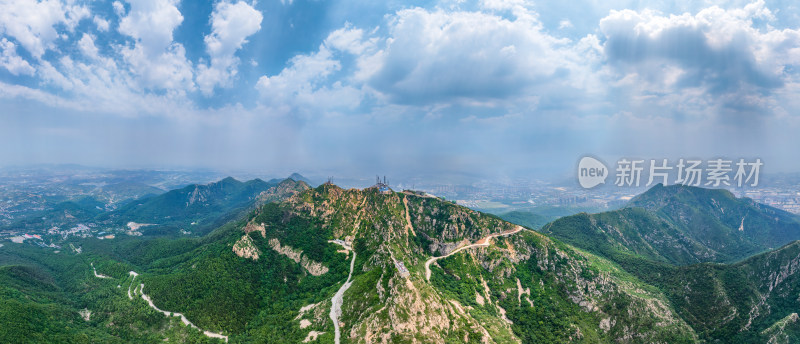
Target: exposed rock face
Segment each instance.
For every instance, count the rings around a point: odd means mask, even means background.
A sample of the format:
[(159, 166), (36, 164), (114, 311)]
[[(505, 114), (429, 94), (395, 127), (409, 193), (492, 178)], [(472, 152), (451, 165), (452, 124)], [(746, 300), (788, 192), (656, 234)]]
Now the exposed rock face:
[[(743, 273), (724, 277), (738, 284), (750, 283), (761, 299), (748, 301), (726, 289), (716, 271), (723, 271), (723, 265), (701, 265), (711, 273), (688, 275), (677, 290), (664, 289), (643, 278), (637, 278), (610, 261), (534, 231), (522, 230), (496, 237), (516, 227), (497, 218), (431, 197), (408, 193), (381, 192), (373, 188), (345, 190), (328, 184), (313, 189), (295, 192), (284, 202), (264, 204), (249, 221), (226, 227), (226, 242), (238, 256), (259, 262), (239, 260), (240, 266), (225, 271), (248, 271), (254, 276), (243, 289), (257, 290), (256, 296), (237, 303), (262, 305), (279, 297), (294, 308), (254, 308), (253, 315), (241, 315), (254, 329), (233, 333), (238, 341), (248, 342), (252, 332), (272, 333), (269, 321), (281, 321), (291, 311), (292, 326), (302, 331), (286, 331), (286, 342), (314, 341), (331, 342), (336, 332), (344, 343), (451, 343), (455, 342), (504, 343), (557, 342), (646, 343), (699, 342), (708, 330), (728, 323), (728, 333), (736, 333), (744, 325), (774, 343), (791, 342), (799, 326), (796, 314), (779, 323), (774, 322), (797, 309), (779, 314), (774, 300), (800, 302), (800, 247), (735, 266)], [(613, 238), (626, 239), (621, 221), (612, 225), (584, 215), (589, 227), (601, 229)], [(689, 309), (666, 296), (678, 295), (695, 305), (703, 305)], [(459, 250), (439, 260), (428, 271), (426, 261)], [(346, 286), (332, 303), (330, 295), (347, 280)], [(715, 319), (706, 315), (715, 309), (728, 310)], [(654, 245), (657, 238), (644, 236), (641, 244)], [(341, 275), (343, 264), (348, 264), (351, 277)], [(300, 265), (302, 269), (268, 250), (272, 250)], [(669, 278), (684, 278), (679, 274), (663, 273)], [(342, 315), (328, 318), (331, 308)], [(336, 321), (340, 331), (331, 330), (331, 321)], [(712, 290), (712, 292), (691, 294), (692, 290)]]
[(298, 250), (288, 246), (282, 246), (279, 240), (275, 238), (269, 240), (269, 244), (272, 249), (281, 254), (286, 256), (302, 266), (311, 274), (315, 276), (319, 276), (328, 272), (329, 269), (325, 266), (318, 262), (313, 261), (304, 256), (302, 250)]
[[(516, 226), (493, 217), (434, 198), (404, 193), (381, 193), (374, 188), (345, 190), (332, 185), (325, 185), (287, 199), (284, 220), (295, 216), (311, 219), (321, 227), (332, 231), (333, 239), (353, 241), (357, 251), (359, 242), (371, 252), (355, 270), (353, 287), (345, 293), (341, 321), (345, 340), (358, 343), (388, 343), (398, 341), (442, 343), (457, 337), (460, 341), (477, 340), (484, 343), (507, 343), (531, 341), (520, 337), (514, 327), (529, 328), (537, 325), (528, 317), (520, 317), (523, 308), (537, 308), (533, 290), (554, 290), (581, 312), (591, 313), (596, 320), (592, 327), (585, 324), (573, 326), (563, 339), (584, 338), (588, 332), (610, 341), (629, 342), (658, 342), (696, 338), (692, 330), (671, 308), (663, 295), (617, 277), (625, 273), (614, 269), (600, 273), (586, 261), (599, 259), (565, 247), (540, 234), (529, 232), (489, 240), (489, 246), (468, 249), (439, 262), (458, 260), (459, 264), (436, 268), (455, 279), (450, 288), (479, 281), (467, 299), (454, 298), (435, 277), (426, 283), (423, 266), (428, 257), (444, 255), (466, 244), (477, 242), (491, 234), (514, 230)], [(619, 300), (626, 301), (632, 311), (626, 313), (603, 311)], [(409, 271), (408, 276), (396, 272), (394, 261), (404, 261)], [(295, 261), (302, 258), (301, 252), (280, 248)], [(541, 275), (533, 279), (521, 279), (532, 270)], [(279, 248), (277, 240), (269, 243)], [(667, 329), (655, 329), (651, 326), (660, 326)]]
[(233, 252), (240, 257), (248, 259), (258, 260), (259, 258), (260, 252), (253, 242), (251, 238), (246, 233), (234, 244), (233, 248)]
[(797, 313), (791, 313), (791, 314), (780, 320), (770, 327), (760, 333), (769, 338), (767, 342), (769, 344), (788, 344), (792, 342), (791, 337), (787, 332), (789, 332), (788, 327), (793, 327), (796, 332), (799, 318)]
[(194, 190), (189, 194), (189, 198), (187, 203), (187, 207), (190, 205), (197, 203), (204, 203), (207, 201), (207, 197), (208, 191), (203, 189), (198, 185), (194, 187)]
[[(424, 343), (443, 343), (449, 335), (456, 334), (466, 342), (473, 337), (477, 337), (481, 343), (495, 343), (485, 328), (477, 321), (457, 302), (444, 298), (428, 284), (418, 280), (404, 279), (398, 274), (388, 280), (388, 293), (381, 293), (381, 308), (368, 312), (359, 312), (364, 316), (355, 324), (345, 324), (350, 326), (349, 341), (357, 343), (391, 343), (401, 338), (424, 338)], [(351, 300), (347, 311), (354, 312), (363, 307), (362, 300)]]
[(78, 312), (85, 321), (90, 321), (92, 312), (89, 310), (85, 308), (82, 310)]
[(267, 203), (283, 201), (284, 200), (311, 188), (304, 181), (297, 181), (290, 179), (286, 179), (278, 184), (278, 185), (260, 193), (256, 199), (255, 206), (258, 207)]
[(264, 238), (266, 237), (265, 225), (264, 223), (256, 224), (252, 221), (251, 221), (247, 223), (247, 224), (243, 229), (243, 231), (247, 234), (255, 231), (260, 233), (263, 239)]

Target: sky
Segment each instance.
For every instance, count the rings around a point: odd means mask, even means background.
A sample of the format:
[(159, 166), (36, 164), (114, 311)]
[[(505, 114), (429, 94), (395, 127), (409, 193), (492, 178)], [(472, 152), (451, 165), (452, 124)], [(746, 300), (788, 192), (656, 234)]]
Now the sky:
[(765, 172), (800, 172), (800, 15), (794, 1), (536, 1), (514, 0), (456, 1), (212, 1), (138, 0), (132, 1), (0, 0), (0, 166), (48, 163), (68, 163), (117, 168), (202, 168), (248, 170), (278, 175), (295, 171), (330, 176), (396, 176), (467, 175), (479, 177), (532, 178), (570, 174), (582, 156), (590, 155), (612, 160), (621, 157), (660, 158), (762, 158)]

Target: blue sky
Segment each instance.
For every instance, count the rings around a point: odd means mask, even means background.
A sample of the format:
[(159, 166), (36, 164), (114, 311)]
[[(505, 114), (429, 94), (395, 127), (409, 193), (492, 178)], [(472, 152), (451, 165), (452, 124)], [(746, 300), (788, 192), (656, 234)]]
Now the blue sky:
[(96, 166), (165, 168), (192, 167), (262, 171), (270, 175), (298, 171), (322, 175), (404, 175), (460, 174), (493, 177), (543, 177), (570, 173), (580, 156), (660, 158), (763, 158), (765, 171), (800, 171), (797, 150), (800, 125), (800, 10), (792, 1), (579, 1), (571, 2), (510, 0), (397, 2), (393, 1), (194, 1), (160, 0), (133, 1), (9, 0), (0, 3), (0, 165), (39, 163), (76, 163)]

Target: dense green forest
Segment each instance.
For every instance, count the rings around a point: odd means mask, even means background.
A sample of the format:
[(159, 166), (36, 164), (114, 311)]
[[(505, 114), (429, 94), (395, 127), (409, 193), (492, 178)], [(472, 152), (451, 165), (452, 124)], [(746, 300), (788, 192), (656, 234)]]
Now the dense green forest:
[[(340, 321), (343, 342), (356, 342), (364, 338), (383, 338), (396, 344), (423, 341), (452, 343), (493, 341), (498, 343), (637, 342), (788, 342), (798, 337), (797, 314), (800, 279), (795, 272), (800, 263), (800, 243), (796, 242), (743, 259), (718, 249), (679, 220), (687, 216), (698, 217), (705, 228), (719, 231), (731, 243), (750, 240), (751, 248), (790, 238), (797, 218), (722, 193), (656, 189), (636, 199), (633, 206), (610, 212), (568, 216), (544, 225), (541, 232), (528, 230), (491, 240), (487, 246), (465, 250), (431, 264), (430, 281), (425, 278), (426, 261), (494, 233), (509, 231), (517, 227), (498, 218), (434, 198), (409, 193), (381, 192), (377, 189), (345, 190), (328, 184), (312, 189), (292, 181), (239, 208), (237, 216), (216, 214), (221, 225), (202, 237), (122, 237), (112, 241), (93, 238), (69, 238), (58, 248), (44, 248), (26, 243), (3, 245), (0, 257), (0, 342), (209, 343), (223, 341), (203, 334), (202, 330), (227, 336), (230, 343), (297, 343), (306, 340), (333, 342), (334, 326), (329, 316), (332, 298), (348, 278), (352, 254), (356, 254), (349, 288), (345, 290)], [(768, 226), (762, 220), (770, 215), (779, 224), (770, 236), (754, 236), (731, 226)], [(159, 309), (183, 314), (196, 328), (183, 324), (178, 316), (166, 317), (148, 305), (145, 294)], [(753, 223), (730, 214), (732, 210), (750, 212)]]

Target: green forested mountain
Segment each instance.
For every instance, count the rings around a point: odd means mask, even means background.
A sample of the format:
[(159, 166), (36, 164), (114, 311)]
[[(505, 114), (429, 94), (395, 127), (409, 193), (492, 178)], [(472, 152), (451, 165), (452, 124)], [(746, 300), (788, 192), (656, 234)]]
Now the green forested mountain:
[[(644, 284), (606, 260), (491, 216), (436, 199), (407, 193), (381, 193), (376, 189), (344, 190), (331, 184), (297, 193), (284, 202), (264, 204), (246, 218), (226, 224), (204, 238), (175, 241), (164, 239), (113, 244), (95, 241), (82, 247), (95, 256), (97, 270), (111, 278), (94, 278), (86, 263), (82, 264), (89, 274), (89, 283), (120, 284), (117, 292), (105, 296), (120, 302), (142, 305), (140, 298), (127, 299), (126, 291), (132, 287), (134, 296), (149, 295), (158, 308), (181, 313), (201, 329), (229, 335), (231, 342), (297, 343), (317, 336), (318, 342), (332, 342), (335, 330), (330, 314), (333, 297), (347, 279), (353, 265), (350, 287), (343, 292), (339, 322), (342, 342), (479, 342), (502, 343), (512, 342), (631, 341), (691, 342), (696, 338), (693, 330), (679, 317), (660, 290)], [(459, 252), (426, 265), (429, 258)], [(466, 244), (487, 244), (458, 251)], [(488, 238), (489, 234), (506, 232), (507, 236)], [(132, 280), (128, 268), (142, 274)], [(329, 241), (340, 239), (344, 246)], [(145, 285), (137, 291), (136, 282)]]
[(142, 224), (156, 225), (150, 228), (142, 227), (151, 233), (155, 230), (167, 232), (183, 229), (195, 231), (199, 228), (201, 232), (222, 224), (218, 220), (225, 215), (233, 213), (237, 210), (241, 210), (251, 204), (259, 194), (277, 185), (277, 181), (265, 182), (259, 179), (244, 182), (228, 177), (217, 182), (206, 184), (194, 184), (159, 195), (130, 202), (116, 211), (101, 215), (99, 219), (124, 224), (128, 222), (134, 222)]
[(621, 255), (632, 255), (659, 262), (682, 265), (718, 260), (718, 253), (703, 245), (676, 226), (654, 213), (641, 208), (625, 208), (616, 211), (594, 214), (583, 213), (562, 218), (544, 226), (541, 231), (546, 234), (551, 235), (565, 242), (606, 257), (615, 257)]
[(614, 257), (619, 266), (647, 283), (656, 287), (665, 293), (682, 318), (697, 332), (699, 338), (709, 341), (752, 343), (768, 342), (773, 336), (777, 342), (792, 343), (784, 338), (795, 338), (799, 335), (796, 314), (800, 306), (800, 277), (798, 269), (800, 265), (800, 242), (796, 241), (774, 251), (763, 253), (734, 264), (705, 263), (686, 266), (677, 266), (649, 261), (640, 257), (624, 256)]
[[(651, 204), (663, 204), (654, 211), (635, 206), (603, 214), (569, 216), (544, 227), (545, 235), (440, 199), (409, 192), (381, 192), (375, 188), (345, 190), (327, 183), (311, 190), (305, 183), (286, 180), (252, 198), (248, 215), (235, 218), (202, 237), (178, 239), (137, 237), (118, 240), (75, 239), (59, 251), (23, 245), (0, 248), (0, 293), (0, 322), (16, 330), (0, 331), (0, 341), (15, 342), (19, 333), (37, 332), (34, 342), (213, 342), (226, 335), (230, 343), (335, 342), (338, 333), (340, 343), (559, 343), (576, 342), (597, 343), (790, 342), (798, 337), (800, 244), (795, 243), (730, 264), (693, 262), (715, 260), (719, 253), (684, 233), (685, 229), (659, 213), (668, 202), (657, 202), (650, 193)], [(167, 318), (158, 309), (180, 316)]]
[(287, 178), (298, 182), (303, 182), (309, 185), (315, 185), (312, 181), (302, 175), (298, 173), (293, 173)]
[[(62, 248), (46, 249), (31, 245), (3, 244), (0, 248), (0, 325), (0, 343), (159, 343), (165, 341), (179, 343), (203, 343), (220, 341), (206, 336), (202, 332), (183, 325), (178, 318), (168, 318), (150, 307), (140, 298), (128, 298), (128, 289), (135, 289), (135, 283), (144, 279), (133, 279), (129, 271), (143, 271), (151, 267), (157, 269), (157, 264), (200, 248), (207, 251), (220, 238), (217, 234), (203, 238), (179, 239), (122, 237), (115, 241), (103, 241), (92, 238), (80, 240), (74, 239), (64, 242)], [(287, 179), (259, 194), (250, 203), (260, 199), (264, 202), (281, 200), (307, 188), (307, 184)], [(94, 267), (102, 277), (95, 276)]]
[[(800, 239), (800, 227), (796, 216), (746, 199), (738, 199), (725, 190), (713, 190), (682, 186), (664, 187), (659, 185), (632, 200), (625, 209), (597, 214), (580, 214), (560, 219), (543, 227), (542, 232), (570, 244), (610, 259), (627, 271), (665, 292), (683, 319), (689, 323), (702, 339), (747, 342), (761, 342), (774, 338), (778, 342), (797, 337), (796, 313), (800, 306), (796, 295), (800, 295), (796, 273), (800, 262), (800, 243), (790, 241)], [(777, 245), (787, 245), (775, 250), (753, 256), (754, 253), (767, 251)], [(729, 264), (720, 264), (712, 262), (736, 262)]]
[(688, 236), (717, 253), (717, 261), (729, 261), (741, 259), (763, 251), (780, 247), (794, 240), (800, 239), (800, 217), (772, 207), (758, 203), (748, 198), (737, 198), (727, 190), (702, 188), (678, 185), (674, 185), (665, 187), (659, 184), (629, 202), (628, 207), (640, 207), (652, 211), (678, 227)]
[(583, 212), (592, 213), (607, 211), (616, 209), (616, 207), (611, 208), (595, 206), (569, 205), (555, 206), (557, 205), (542, 205), (527, 209), (513, 210), (508, 212), (496, 214), (501, 218), (507, 221), (537, 230), (549, 223), (562, 217), (573, 215)]
[(0, 331), (0, 342), (7, 343), (161, 343), (167, 337), (171, 343), (209, 343), (218, 342), (182, 325), (177, 318), (168, 318), (154, 311), (143, 302), (133, 302), (127, 297), (119, 279), (94, 277), (91, 262), (101, 271), (116, 272), (120, 275), (132, 265), (85, 253), (45, 250), (37, 247), (21, 245), (5, 246), (0, 249)]
[(744, 198), (739, 200), (726, 190), (708, 189), (678, 185), (664, 187), (659, 184), (635, 198), (624, 209), (596, 214), (580, 214), (559, 219), (543, 227), (542, 232), (552, 235), (566, 242), (606, 256), (632, 254), (656, 261), (680, 265), (708, 262), (734, 262), (761, 252), (782, 246), (794, 240), (800, 239), (800, 217)]
[(548, 219), (548, 217), (533, 212), (516, 210), (501, 214), (498, 216), (507, 221), (527, 227), (527, 228), (538, 229), (555, 219)]

